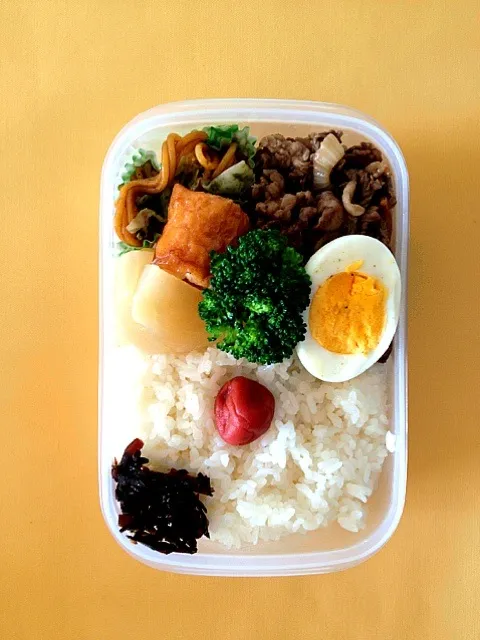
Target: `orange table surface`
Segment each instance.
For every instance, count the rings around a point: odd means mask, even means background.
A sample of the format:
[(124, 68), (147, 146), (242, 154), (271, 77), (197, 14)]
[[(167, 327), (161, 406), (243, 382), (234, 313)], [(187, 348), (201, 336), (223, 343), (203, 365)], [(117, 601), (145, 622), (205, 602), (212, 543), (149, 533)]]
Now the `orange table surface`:
[[(103, 640), (133, 638), (362, 639), (468, 640), (480, 637), (480, 527), (479, 312), (480, 252), (480, 4), (476, 2), (340, 0), (329, 2), (274, 0), (233, 2), (186, 0), (153, 2), (37, 0), (29, 3), (5, 0), (0, 5), (0, 196), (2, 220), (1, 242), (0, 385), (3, 439), (0, 470), (0, 638), (7, 640)], [(158, 103), (194, 97), (298, 97), (349, 104), (374, 116), (394, 135), (405, 153), (411, 177), (411, 233), (409, 343), (410, 367), (410, 461), (406, 509), (399, 529), (385, 548), (365, 564), (341, 574), (281, 579), (244, 579), (196, 578), (159, 573), (135, 562), (115, 544), (100, 515), (97, 486), (97, 226), (100, 171), (104, 155), (116, 132), (134, 115)]]

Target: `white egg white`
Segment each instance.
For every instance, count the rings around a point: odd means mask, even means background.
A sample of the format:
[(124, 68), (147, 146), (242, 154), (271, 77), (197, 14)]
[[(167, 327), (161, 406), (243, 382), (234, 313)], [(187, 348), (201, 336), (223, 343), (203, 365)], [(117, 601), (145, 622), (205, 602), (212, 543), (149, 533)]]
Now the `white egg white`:
[[(363, 372), (375, 363), (385, 352), (393, 339), (397, 326), (400, 312), (401, 282), (400, 272), (394, 256), (386, 246), (376, 239), (361, 235), (351, 235), (339, 238), (329, 243), (317, 251), (310, 259), (305, 267), (312, 280), (310, 303), (303, 315), (307, 328), (305, 339), (297, 345), (297, 353), (304, 367), (314, 376), (324, 381), (339, 382), (350, 380)], [(309, 325), (309, 317), (311, 301), (318, 288), (331, 276), (345, 271), (353, 264), (360, 260), (364, 261), (357, 271), (378, 279), (384, 285), (386, 292), (386, 320), (378, 346), (366, 354), (340, 354), (329, 351), (319, 344), (312, 336)]]

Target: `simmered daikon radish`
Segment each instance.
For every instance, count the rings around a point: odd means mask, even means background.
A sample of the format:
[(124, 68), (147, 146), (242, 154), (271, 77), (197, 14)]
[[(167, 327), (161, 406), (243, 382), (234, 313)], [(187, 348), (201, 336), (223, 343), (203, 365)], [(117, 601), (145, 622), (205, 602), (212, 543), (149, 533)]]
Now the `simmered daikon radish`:
[(134, 321), (132, 317), (132, 300), (144, 267), (151, 262), (154, 254), (153, 250), (146, 249), (132, 251), (124, 254), (116, 260), (115, 287), (116, 331), (116, 339), (121, 344), (132, 344), (145, 353), (152, 354), (161, 352), (162, 344), (154, 334)]
[(149, 330), (159, 342), (161, 346), (160, 353), (181, 354), (196, 350), (204, 350), (208, 345), (207, 335), (204, 324), (198, 315), (198, 304), (202, 298), (201, 291), (170, 274), (153, 264), (147, 264), (144, 268), (133, 297), (132, 306), (132, 317), (135, 322)]

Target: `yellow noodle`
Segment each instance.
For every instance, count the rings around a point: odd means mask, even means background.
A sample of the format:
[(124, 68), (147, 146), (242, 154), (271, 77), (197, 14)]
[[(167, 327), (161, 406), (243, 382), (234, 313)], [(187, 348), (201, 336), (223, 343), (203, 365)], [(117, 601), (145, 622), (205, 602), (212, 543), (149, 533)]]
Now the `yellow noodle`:
[(214, 170), (218, 165), (218, 159), (215, 158), (210, 160), (205, 152), (208, 151), (207, 145), (203, 142), (196, 144), (195, 150), (195, 154), (198, 161), (205, 170)]
[(188, 155), (195, 151), (195, 147), (198, 143), (198, 141), (196, 140), (192, 140), (184, 146), (183, 147), (180, 152), (180, 156), (178, 157), (183, 157)]
[(224, 155), (222, 159), (215, 170), (213, 174), (212, 179), (214, 179), (221, 173), (226, 169), (230, 167), (233, 163), (235, 158), (235, 154), (237, 147), (237, 143), (231, 143), (228, 149)]
[(175, 139), (172, 133), (167, 138), (168, 162), (168, 167), (166, 183), (169, 184), (173, 178), (175, 174), (176, 164), (176, 160)]
[(206, 134), (203, 134), (203, 132), (197, 132), (197, 135), (194, 137), (189, 134), (182, 139), (178, 144), (177, 151), (180, 157), (187, 155), (190, 153), (194, 152), (195, 146), (199, 143), (203, 141)]
[(156, 177), (146, 179), (133, 181), (122, 186), (116, 205), (116, 209), (114, 221), (115, 230), (120, 239), (132, 246), (141, 246), (141, 242), (125, 228), (134, 219), (137, 214), (136, 204), (135, 202), (136, 198), (139, 193), (155, 193), (158, 182), (158, 177)]
[[(178, 161), (180, 145), (182, 138), (179, 134), (173, 133), (174, 134), (170, 134), (174, 144), (173, 145), (175, 154), (174, 157), (174, 163), (175, 169), (178, 163)], [(172, 176), (172, 168), (170, 165), (170, 176)], [(173, 170), (173, 175), (175, 175), (175, 170)]]
[[(130, 189), (126, 195), (126, 216), (124, 216), (125, 220), (125, 227), (136, 217), (136, 207), (135, 203), (136, 199), (136, 189)], [(125, 233), (128, 233), (127, 229), (125, 228)]]
[(181, 152), (183, 148), (191, 143), (195, 142), (195, 144), (203, 141), (207, 139), (207, 135), (205, 132), (197, 131), (192, 131), (181, 139), (178, 144), (178, 150)]

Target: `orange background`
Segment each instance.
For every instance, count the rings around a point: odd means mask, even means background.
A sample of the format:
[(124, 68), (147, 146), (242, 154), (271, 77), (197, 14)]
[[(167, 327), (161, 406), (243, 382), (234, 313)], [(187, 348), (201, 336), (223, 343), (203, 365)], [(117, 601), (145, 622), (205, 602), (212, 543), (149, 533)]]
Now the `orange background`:
[[(3, 0), (0, 6), (0, 157), (2, 230), (0, 237), (2, 460), (0, 478), (0, 637), (10, 640), (105, 640), (123, 638), (369, 639), (467, 639), (480, 637), (478, 596), (480, 588), (479, 326), (480, 236), (480, 19), (478, 2), (340, 0), (318, 3), (311, 0), (243, 0), (237, 3), (191, 0), (150, 2), (37, 0), (31, 3)], [(157, 103), (187, 98), (216, 96), (308, 98), (349, 104), (373, 115), (397, 138), (405, 153), (411, 176), (410, 381), (410, 469), (406, 511), (397, 532), (385, 549), (365, 564), (342, 574), (282, 579), (207, 579), (161, 574), (136, 563), (115, 544), (101, 518), (97, 495), (97, 223), (100, 168), (107, 148), (118, 129), (134, 115)]]

